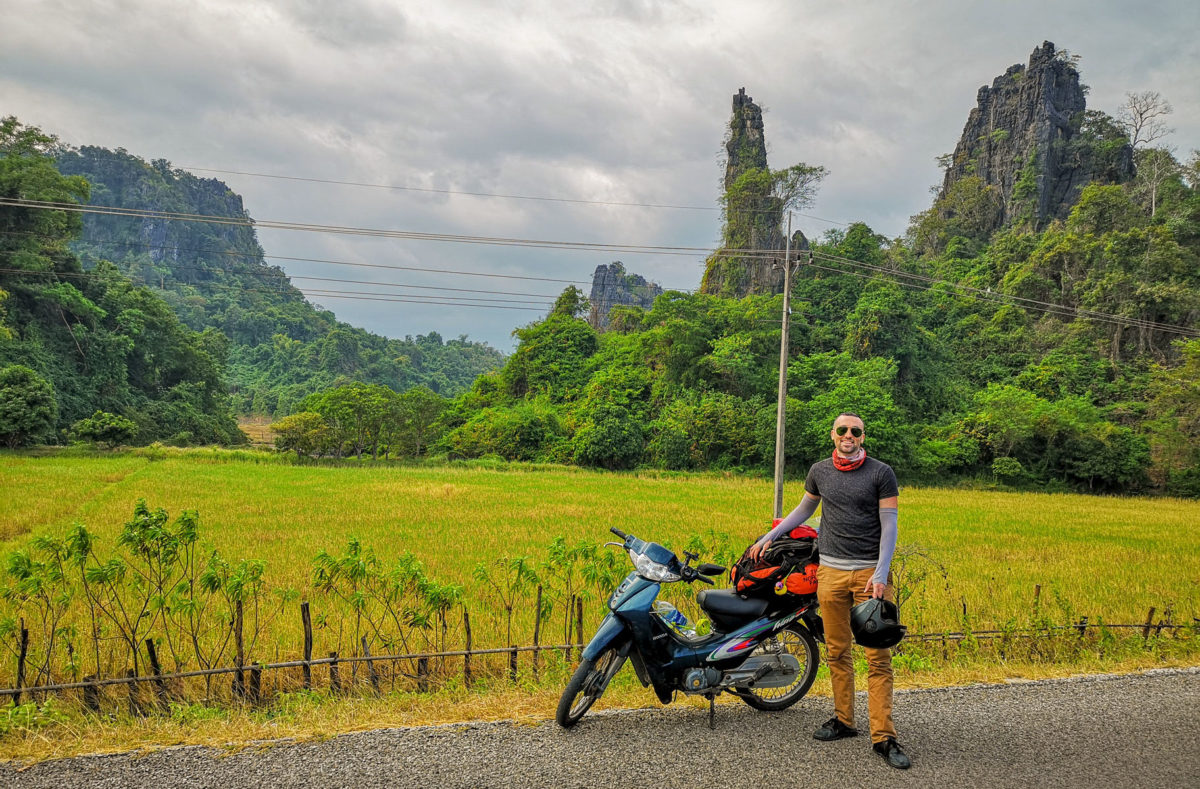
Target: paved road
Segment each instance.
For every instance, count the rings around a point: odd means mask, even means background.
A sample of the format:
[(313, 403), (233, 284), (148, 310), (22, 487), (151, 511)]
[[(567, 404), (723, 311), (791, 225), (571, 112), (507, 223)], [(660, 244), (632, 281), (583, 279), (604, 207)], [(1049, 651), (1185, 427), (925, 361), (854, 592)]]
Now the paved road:
[[(830, 715), (829, 699), (806, 699), (789, 711), (771, 715), (734, 704), (718, 708), (716, 731), (708, 730), (706, 712), (690, 708), (592, 714), (567, 733), (552, 725), (477, 724), (451, 727), (397, 729), (347, 735), (318, 743), (288, 743), (226, 755), (204, 748), (176, 748), (144, 756), (85, 757), (41, 764), (19, 773), (0, 766), (0, 785), (26, 787), (131, 786), (165, 789), (172, 787), (422, 787), (704, 787), (850, 787), (907, 786), (1200, 787), (1200, 669), (1117, 676), (897, 693), (896, 723), (915, 765), (909, 772), (893, 771), (870, 751), (867, 736), (826, 744), (811, 740), (811, 731)], [(860, 726), (866, 721), (865, 695), (859, 694)]]

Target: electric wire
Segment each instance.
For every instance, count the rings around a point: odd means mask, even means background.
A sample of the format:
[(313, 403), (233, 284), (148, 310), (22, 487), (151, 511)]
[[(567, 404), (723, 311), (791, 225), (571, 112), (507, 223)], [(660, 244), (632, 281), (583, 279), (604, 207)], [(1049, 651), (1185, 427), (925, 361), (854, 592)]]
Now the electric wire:
[[(260, 178), (343, 186), (447, 195), (520, 200), (583, 205), (687, 210), (712, 212), (725, 210), (720, 207), (638, 202), (591, 200), (584, 199), (468, 191), (350, 181), (211, 168), (177, 165), (175, 169), (192, 172), (207, 172)], [(847, 226), (849, 224), (794, 211), (797, 216), (839, 226)], [(738, 209), (742, 213), (778, 213), (783, 209)]]
[[(256, 266), (248, 265), (238, 269), (213, 265), (203, 266), (170, 263), (165, 265), (169, 271), (213, 271), (280, 280), (307, 280), (429, 290), (438, 290), (499, 295), (530, 296), (554, 300), (558, 296), (554, 294), (502, 291), (491, 289), (477, 289), (380, 281), (293, 274), (281, 270), (256, 270)], [(97, 246), (119, 246), (136, 248), (169, 249), (176, 252), (245, 258), (255, 260), (261, 256), (229, 250), (212, 250), (180, 248), (173, 245), (154, 245), (138, 242), (101, 241), (81, 237), (80, 242)], [(508, 276), (471, 272), (463, 272), (435, 269), (420, 269), (440, 273), (503, 277)], [(342, 265), (356, 265), (350, 262), (300, 258), (286, 258), (290, 260), (301, 260)], [(566, 280), (546, 278), (530, 278), (558, 282), (573, 282), (579, 284), (590, 284), (584, 280)], [(274, 258), (278, 257), (263, 254), (262, 258)]]
[[(438, 306), (516, 309), (541, 312), (553, 307), (553, 297), (546, 301), (515, 300), (474, 297), (425, 296), (418, 298), (418, 294), (412, 294), (309, 288), (292, 287), (306, 296), (312, 294), (320, 298), (360, 298), (364, 300), (382, 300)], [(10, 273), (19, 275), (79, 279), (103, 280), (105, 276), (91, 272), (32, 271), (25, 269), (0, 268), (0, 273)], [(258, 288), (208, 282), (205, 287), (228, 291), (267, 293), (281, 293), (279, 288)], [(154, 290), (158, 290), (155, 283), (123, 273), (121, 274), (135, 284)], [(541, 304), (541, 307), (500, 306), (487, 302), (501, 302), (505, 304)], [(172, 284), (181, 286), (189, 283), (177, 282)], [(378, 299), (367, 299), (366, 296), (378, 296)]]
[(882, 267), (824, 253), (815, 252), (813, 257), (868, 269), (892, 277), (903, 277), (927, 283), (931, 286), (926, 290), (932, 290), (934, 286), (943, 286), (987, 300), (1019, 306), (1026, 306), (1036, 310), (1053, 310), (1076, 317), (1093, 318), (1103, 321), (1168, 332), (1200, 335), (1200, 330), (1189, 327), (1138, 318), (1134, 318), (1013, 295), (944, 280), (920, 274)]
[[(596, 251), (624, 251), (641, 254), (680, 254), (709, 253), (708, 249), (696, 247), (607, 244), (587, 242), (549, 241), (425, 233), (414, 231), (393, 231), (295, 223), (271, 223), (287, 229), (300, 229), (321, 232), (347, 233), (427, 240)], [(1192, 336), (1198, 334), (1197, 329), (1070, 307), (1023, 297), (1001, 294), (923, 275), (886, 268), (824, 253), (812, 253), (825, 259), (875, 271), (895, 280), (902, 277), (970, 293), (982, 299), (1019, 306), (1027, 305), (1036, 310)], [(130, 209), (112, 209), (80, 206), (76, 204), (7, 199), (0, 198), (0, 205), (105, 214), (142, 218), (163, 218), (251, 226), (267, 226), (267, 222), (171, 212), (155, 212)], [(736, 257), (750, 259), (779, 259), (781, 250), (757, 250), (721, 249), (709, 257)], [(391, 268), (416, 268), (373, 264), (345, 262), (349, 265)], [(275, 256), (276, 259), (334, 262), (310, 259)]]
[(481, 236), (415, 231), (395, 230), (243, 218), (98, 206), (83, 206), (76, 204), (8, 198), (0, 198), (0, 206), (64, 211), (71, 213), (91, 214), (150, 219), (193, 221), (220, 225), (349, 235), (472, 244), (606, 252), (627, 252), (633, 254), (661, 254), (692, 255), (710, 251), (700, 247), (619, 244)]
[[(1014, 304), (1006, 299), (1004, 294), (990, 294), (972, 288), (973, 293), (963, 295), (1006, 306), (1013, 306), (1071, 319), (1083, 319), (1139, 328), (1144, 328), (1191, 337), (1200, 337), (1200, 330), (1185, 327), (1162, 324), (1150, 326), (1136, 320), (1104, 314), (1094, 315), (1082, 315), (1074, 308), (1050, 303), (1030, 304)], [(846, 270), (809, 262), (808, 267), (839, 274), (857, 276), (865, 279), (877, 281), (889, 281), (901, 286), (920, 291), (935, 291), (935, 285), (948, 285), (953, 288), (953, 283), (938, 281), (933, 285), (924, 285), (918, 282), (896, 280), (883, 273), (870, 274), (863, 272)]]
[[(591, 284), (591, 280), (555, 278), (520, 275), (455, 270), (436, 268), (360, 262), (317, 258), (246, 253), (229, 250), (182, 248), (172, 245), (156, 245), (139, 242), (130, 242), (108, 241), (99, 242), (80, 239), (86, 243), (105, 245), (152, 249), (165, 249), (183, 253), (244, 258), (252, 260), (265, 259), (347, 266), (385, 269), (505, 279), (550, 282), (572, 284)], [(20, 231), (0, 232), (0, 235), (31, 235)], [(284, 276), (293, 276), (285, 273)]]

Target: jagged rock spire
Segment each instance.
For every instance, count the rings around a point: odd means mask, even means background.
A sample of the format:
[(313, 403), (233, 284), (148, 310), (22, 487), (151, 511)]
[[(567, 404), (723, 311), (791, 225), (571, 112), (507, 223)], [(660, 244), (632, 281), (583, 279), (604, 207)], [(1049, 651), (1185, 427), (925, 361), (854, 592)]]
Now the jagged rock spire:
[(601, 264), (595, 269), (589, 299), (590, 304), (589, 323), (600, 332), (608, 329), (609, 313), (612, 307), (618, 305), (627, 305), (650, 309), (653, 305), (654, 299), (663, 293), (663, 288), (656, 283), (648, 281), (640, 275), (627, 273), (620, 260), (607, 265)]
[(1085, 136), (1081, 136), (1086, 110), (1085, 92), (1073, 60), (1049, 42), (1045, 42), (1030, 55), (1028, 65), (1015, 64), (977, 92), (977, 106), (971, 110), (961, 137), (949, 161), (939, 199), (945, 198), (957, 183), (974, 176), (995, 190), (995, 205), (980, 231), (987, 233), (1022, 220), (1039, 229), (1055, 218), (1066, 218), (1084, 186), (1092, 180), (1125, 180), (1133, 176), (1132, 149), (1120, 152), (1113, 162), (1100, 162)]
[(742, 87), (732, 98), (732, 114), (725, 146), (727, 153), (725, 179), (725, 219), (723, 231), (723, 246), (710, 257), (701, 286), (701, 292), (738, 297), (753, 293), (780, 293), (783, 287), (783, 271), (774, 265), (778, 261), (754, 253), (776, 251), (784, 249), (784, 237), (781, 231), (782, 203), (773, 193), (767, 161), (762, 111)]

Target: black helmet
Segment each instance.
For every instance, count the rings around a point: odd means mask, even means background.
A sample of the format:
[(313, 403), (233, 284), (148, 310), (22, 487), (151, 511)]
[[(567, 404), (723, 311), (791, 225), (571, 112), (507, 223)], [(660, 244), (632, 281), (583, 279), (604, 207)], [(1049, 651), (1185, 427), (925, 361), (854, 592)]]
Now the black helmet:
[(850, 612), (850, 623), (855, 640), (859, 645), (870, 648), (889, 648), (899, 643), (905, 637), (906, 627), (900, 624), (898, 607), (893, 603), (881, 598), (871, 598), (854, 606)]

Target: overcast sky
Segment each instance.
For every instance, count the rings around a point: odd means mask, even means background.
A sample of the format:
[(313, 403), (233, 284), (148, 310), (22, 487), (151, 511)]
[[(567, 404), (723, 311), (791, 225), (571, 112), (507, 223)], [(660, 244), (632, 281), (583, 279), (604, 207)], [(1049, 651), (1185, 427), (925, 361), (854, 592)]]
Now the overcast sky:
[[(180, 166), (442, 190), (716, 208), (731, 96), (741, 86), (764, 108), (770, 163), (775, 169), (803, 161), (830, 169), (818, 200), (796, 223), (809, 237), (859, 219), (890, 238), (904, 233), (910, 216), (928, 207), (939, 173), (934, 158), (953, 149), (979, 89), (1047, 39), (1079, 56), (1090, 107), (1115, 113), (1128, 91), (1157, 90), (1174, 105), (1172, 143), (1182, 157), (1200, 144), (1200, 3), (1159, 0), (1151, 5), (1101, 0), (1078, 2), (656, 2), (645, 0), (522, 2), (319, 0), (0, 0), (0, 112), (58, 135), (67, 144), (115, 147)], [(355, 187), (196, 171), (226, 181), (256, 219), (482, 236), (711, 248), (719, 237), (718, 211), (594, 205)], [(581, 281), (586, 292), (595, 266), (614, 259), (668, 288), (696, 289), (704, 258), (500, 247), (259, 230), (267, 254)], [(545, 312), (312, 297), (350, 323), (391, 336), (461, 333), (511, 351), (511, 331)], [(566, 283), (276, 261), (291, 274), (490, 291), (484, 297), (549, 303)], [(443, 296), (472, 294), (296, 281), (298, 286)]]

